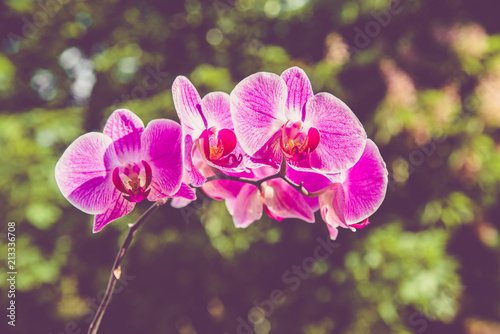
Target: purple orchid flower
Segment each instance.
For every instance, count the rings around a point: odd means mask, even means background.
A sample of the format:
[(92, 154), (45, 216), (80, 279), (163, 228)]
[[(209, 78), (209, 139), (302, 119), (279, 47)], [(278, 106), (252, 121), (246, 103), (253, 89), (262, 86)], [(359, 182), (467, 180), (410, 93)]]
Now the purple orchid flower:
[(243, 161), (246, 155), (237, 140), (231, 118), (229, 95), (222, 92), (213, 92), (208, 94), (201, 99), (196, 89), (190, 81), (184, 76), (178, 76), (172, 85), (172, 93), (175, 107), (182, 125), (184, 152), (184, 164), (191, 178), (191, 185), (200, 186), (205, 182), (205, 178), (195, 166), (193, 159), (196, 148), (200, 152), (203, 160), (210, 166), (228, 172), (243, 170), (245, 166)]
[(64, 196), (72, 205), (86, 213), (95, 215), (93, 233), (98, 232), (110, 222), (131, 212), (136, 203), (146, 199), (155, 201), (168, 197), (180, 196), (195, 199), (194, 191), (181, 181), (183, 173), (182, 167), (181, 128), (176, 122), (169, 120), (152, 120), (145, 129), (141, 120), (129, 110), (120, 109), (113, 112), (106, 122), (103, 133), (91, 132), (77, 138), (66, 150), (56, 165), (55, 176), (58, 186)]
[(334, 180), (332, 188), (319, 196), (320, 210), (323, 219), (327, 224), (330, 233), (330, 237), (335, 240), (338, 234), (337, 227), (349, 228), (355, 232), (355, 228), (362, 228), (369, 224), (368, 217), (372, 215), (379, 207), (385, 198), (388, 180), (388, 173), (384, 162), (376, 145), (373, 141), (368, 140), (362, 155), (358, 162), (351, 168), (341, 173), (330, 176), (330, 180)]
[(244, 151), (252, 157), (252, 161), (278, 168), (284, 155), (288, 164), (296, 169), (307, 171), (314, 170), (324, 173), (336, 173), (352, 167), (361, 156), (366, 142), (366, 134), (363, 127), (352, 111), (339, 99), (328, 93), (313, 94), (310, 82), (304, 71), (296, 66), (285, 70), (280, 77), (274, 73), (262, 72), (251, 75), (240, 82), (231, 93), (231, 111), (236, 135)]
[[(315, 221), (314, 214), (319, 208), (319, 202), (317, 198), (309, 198), (302, 195), (283, 180), (277, 178), (266, 181), (262, 184), (262, 192), (255, 185), (229, 180), (219, 180), (208, 182), (202, 186), (202, 190), (209, 196), (215, 199), (225, 199), (226, 205), (230, 214), (232, 215), (235, 226), (243, 228), (248, 226), (253, 222), (261, 218), (264, 209), (270, 217), (278, 221), (281, 221), (286, 218), (297, 218), (312, 223)], [(271, 175), (276, 174), (277, 170), (269, 167), (261, 167), (254, 169), (239, 173), (232, 173), (231, 176), (236, 176), (257, 179), (261, 179)], [(200, 168), (208, 177), (212, 171), (208, 168)]]

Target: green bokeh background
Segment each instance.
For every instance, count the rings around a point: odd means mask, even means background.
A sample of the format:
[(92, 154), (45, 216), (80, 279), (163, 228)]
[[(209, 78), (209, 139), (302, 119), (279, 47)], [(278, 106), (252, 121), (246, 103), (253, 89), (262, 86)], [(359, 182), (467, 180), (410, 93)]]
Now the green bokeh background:
[[(188, 76), (203, 95), (214, 90), (229, 92), (239, 80), (257, 71), (280, 72), (297, 64), (308, 73), (315, 92), (327, 91), (346, 101), (362, 122), (371, 138), (379, 145), (391, 176), (387, 197), (367, 228), (354, 233), (341, 229), (335, 251), (326, 259), (315, 262), (311, 273), (293, 290), (288, 271), (312, 255), (320, 238), (327, 240), (327, 229), (318, 214), (316, 225), (290, 219), (279, 223), (265, 216), (245, 230), (235, 228), (223, 202), (211, 201), (200, 193), (197, 201), (181, 211), (164, 206), (138, 232), (126, 258), (123, 270), (124, 282), (113, 299), (101, 325), (101, 333), (298, 333), (315, 334), (338, 333), (500, 333), (500, 256), (498, 195), (500, 186), (500, 27), (496, 0), (408, 0), (390, 5), (387, 0), (289, 0), (141, 1), (4, 0), (0, 7), (0, 268), (3, 276), (7, 271), (6, 222), (16, 221), (17, 263), (16, 328), (6, 325), (7, 281), (1, 278), (2, 326), (10, 333), (86, 333), (94, 301), (105, 286), (114, 257), (130, 223), (148, 207), (142, 202), (134, 212), (95, 235), (91, 232), (92, 218), (71, 206), (61, 195), (54, 181), (54, 166), (66, 147), (82, 133), (101, 130), (109, 114), (118, 107), (129, 108), (146, 122), (158, 117), (176, 119), (170, 87), (177, 74)], [(282, 302), (262, 318), (256, 305), (270, 299), (275, 288), (284, 291)]]

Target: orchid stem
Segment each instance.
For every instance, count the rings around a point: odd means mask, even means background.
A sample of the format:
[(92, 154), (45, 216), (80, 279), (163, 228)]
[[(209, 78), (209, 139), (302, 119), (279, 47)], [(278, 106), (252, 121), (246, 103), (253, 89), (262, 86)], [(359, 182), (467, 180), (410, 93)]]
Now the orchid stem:
[(151, 206), (140, 216), (136, 222), (130, 225), (128, 232), (125, 238), (115, 259), (111, 272), (106, 291), (104, 296), (89, 327), (88, 334), (96, 334), (99, 328), (101, 321), (110, 301), (117, 282), (121, 275), (121, 264), (127, 250), (130, 245), (135, 234), (138, 229), (146, 220), (149, 216), (159, 208), (159, 204), (156, 202)]
[(257, 187), (262, 191), (261, 186), (263, 182), (273, 179), (277, 178), (281, 178), (286, 182), (293, 188), (297, 190), (301, 194), (307, 197), (317, 197), (330, 189), (334, 186), (334, 183), (320, 190), (313, 192), (309, 192), (304, 188), (303, 183), (297, 184), (291, 180), (285, 175), (281, 175), (281, 173), (277, 173), (263, 178), (264, 179), (253, 179), (241, 177), (232, 176), (220, 173), (209, 177), (205, 180), (208, 182), (218, 180), (229, 180), (233, 181), (246, 183), (251, 184)]

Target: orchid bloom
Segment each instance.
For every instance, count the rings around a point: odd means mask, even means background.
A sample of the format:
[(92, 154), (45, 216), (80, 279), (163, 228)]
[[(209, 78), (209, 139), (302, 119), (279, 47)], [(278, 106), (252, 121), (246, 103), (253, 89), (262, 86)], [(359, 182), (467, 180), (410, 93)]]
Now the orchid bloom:
[(113, 112), (106, 122), (103, 133), (93, 132), (80, 136), (68, 147), (56, 165), (55, 176), (58, 186), (64, 196), (72, 205), (86, 213), (95, 215), (93, 233), (99, 232), (105, 225), (131, 212), (136, 203), (146, 198), (150, 201), (155, 201), (168, 197), (180, 196), (194, 199), (195, 195), (192, 189), (181, 182), (183, 173), (182, 167), (181, 128), (176, 122), (164, 119), (151, 121), (146, 128), (138, 117), (129, 110), (120, 109)]
[(283, 156), (292, 168), (305, 171), (315, 170), (322, 173), (336, 173), (352, 167), (361, 156), (366, 142), (366, 134), (363, 127), (349, 107), (336, 97), (328, 93), (313, 94), (310, 82), (304, 71), (296, 66), (286, 70), (279, 76), (273, 73), (261, 72), (251, 75), (240, 82), (231, 93), (231, 110), (236, 136), (244, 151), (252, 157), (252, 161), (279, 168)]
[(200, 152), (203, 160), (212, 167), (228, 172), (245, 169), (243, 160), (246, 155), (237, 140), (231, 118), (229, 95), (222, 92), (213, 92), (208, 94), (201, 99), (196, 89), (190, 81), (184, 76), (178, 76), (172, 85), (172, 92), (175, 108), (182, 125), (184, 152), (184, 165), (191, 179), (191, 185), (200, 186), (205, 182), (205, 178), (196, 168), (193, 159), (196, 148)]
[[(317, 198), (309, 198), (304, 196), (280, 178), (274, 178), (262, 183), (261, 187), (262, 191), (254, 185), (235, 181), (222, 179), (207, 183), (202, 186), (202, 190), (209, 196), (218, 200), (225, 199), (226, 205), (230, 214), (232, 215), (235, 226), (243, 228), (248, 226), (253, 222), (261, 218), (264, 209), (270, 217), (278, 221), (281, 221), (286, 218), (297, 218), (311, 223), (315, 222), (314, 213), (319, 207), (319, 203)], [(236, 176), (257, 179), (261, 179), (271, 175), (276, 174), (277, 170), (269, 167), (262, 167), (240, 173), (231, 175)], [(200, 168), (209, 177), (211, 172), (209, 168)]]
[(337, 227), (349, 228), (355, 232), (355, 228), (361, 228), (369, 224), (368, 217), (372, 215), (379, 207), (385, 198), (388, 180), (388, 173), (384, 162), (376, 145), (373, 141), (368, 140), (362, 155), (358, 162), (351, 168), (339, 174), (330, 176), (330, 178), (336, 181), (329, 190), (319, 196), (320, 211), (323, 219), (327, 224), (330, 233), (330, 237), (335, 240), (338, 234)]

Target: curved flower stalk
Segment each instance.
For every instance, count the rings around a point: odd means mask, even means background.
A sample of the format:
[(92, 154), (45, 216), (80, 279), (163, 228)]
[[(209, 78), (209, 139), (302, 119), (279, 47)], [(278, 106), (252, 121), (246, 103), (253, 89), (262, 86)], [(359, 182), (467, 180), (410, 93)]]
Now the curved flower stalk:
[(338, 233), (337, 227), (349, 228), (354, 231), (357, 228), (362, 228), (369, 224), (368, 218), (376, 211), (384, 200), (387, 188), (388, 178), (388, 173), (384, 162), (376, 145), (373, 141), (368, 140), (362, 156), (354, 166), (346, 171), (332, 177), (338, 181), (333, 184), (332, 188), (319, 196), (320, 209), (322, 218), (327, 224), (332, 239), (335, 240)]
[(205, 179), (196, 167), (193, 159), (196, 149), (200, 152), (200, 157), (210, 166), (228, 172), (241, 171), (245, 169), (245, 160), (249, 160), (237, 140), (231, 118), (229, 95), (222, 92), (213, 92), (208, 94), (201, 99), (196, 89), (190, 81), (184, 76), (178, 76), (172, 85), (172, 93), (175, 107), (182, 126), (184, 153), (184, 165), (191, 179), (191, 184), (198, 187), (204, 183)]
[(195, 195), (191, 188), (182, 182), (181, 126), (173, 121), (163, 119), (151, 121), (146, 128), (138, 117), (129, 110), (120, 109), (113, 112), (106, 122), (103, 133), (93, 132), (80, 136), (68, 147), (58, 162), (55, 169), (55, 178), (61, 192), (72, 205), (86, 213), (95, 215), (93, 233), (99, 232), (105, 225), (131, 212), (136, 203), (146, 198), (150, 201), (157, 201), (167, 197), (179, 196), (194, 199)]
[(313, 170), (324, 173), (336, 173), (352, 167), (360, 157), (366, 143), (366, 134), (363, 127), (349, 107), (336, 97), (328, 93), (313, 94), (310, 82), (304, 71), (297, 67), (291, 67), (279, 76), (273, 73), (261, 72), (251, 75), (238, 83), (231, 93), (231, 112), (236, 135), (244, 151), (252, 157), (252, 161), (279, 168), (283, 155), (291, 167), (300, 170), (309, 171)]

